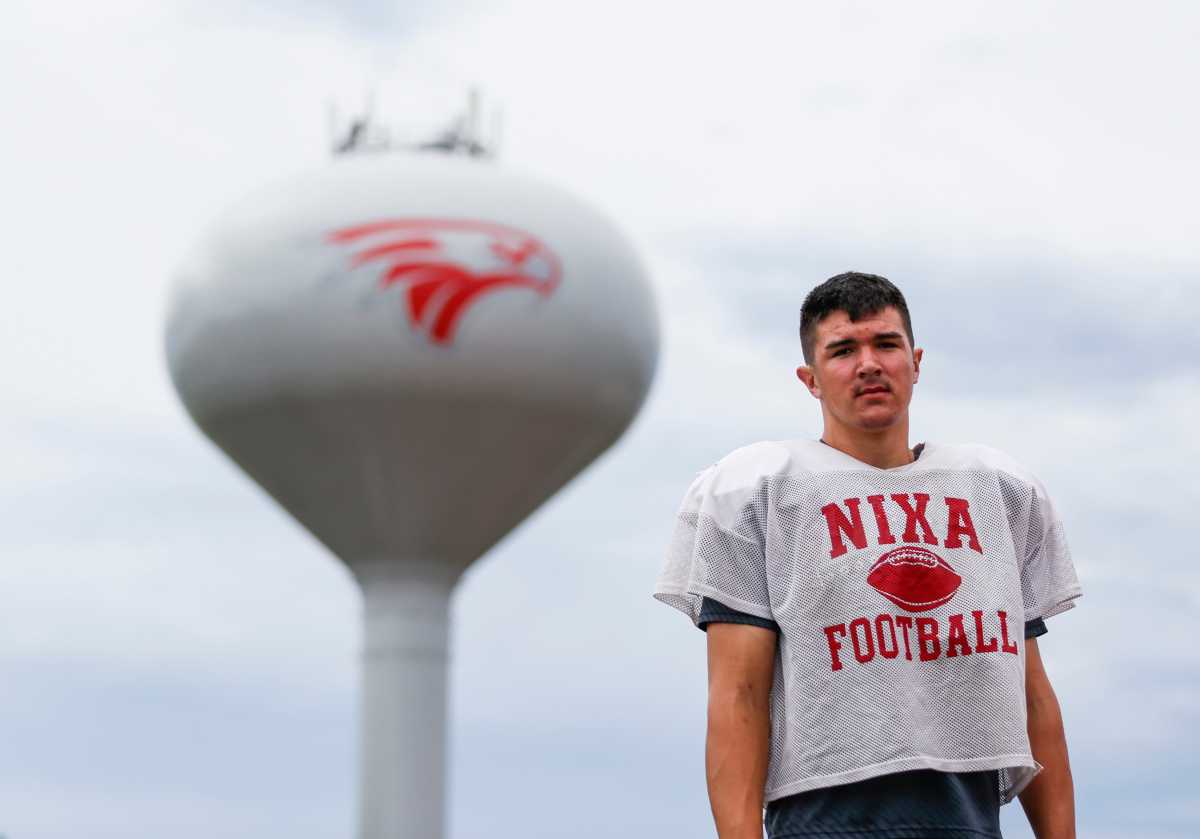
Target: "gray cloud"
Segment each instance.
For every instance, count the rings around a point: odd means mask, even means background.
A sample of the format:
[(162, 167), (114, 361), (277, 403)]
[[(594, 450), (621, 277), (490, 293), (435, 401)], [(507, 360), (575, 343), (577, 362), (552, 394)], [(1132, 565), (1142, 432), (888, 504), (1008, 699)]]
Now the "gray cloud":
[[(455, 800), (472, 804), (455, 808), (452, 818), (454, 836), (517, 835), (539, 839), (556, 839), (566, 833), (586, 839), (609, 839), (614, 836), (642, 837), (703, 836), (712, 834), (702, 770), (697, 760), (702, 753), (694, 737), (681, 739), (641, 727), (597, 726), (581, 712), (573, 724), (553, 728), (524, 725), (464, 728), (456, 753)], [(694, 730), (702, 730), (703, 718), (689, 719)]]
[(283, 833), (314, 838), (347, 833), (354, 761), (352, 685), (343, 681), (336, 701), (314, 693), (282, 690), (272, 680), (269, 662), (253, 677), (222, 674), (218, 665), (202, 676), (192, 664), (131, 669), (108, 659), (49, 657), (21, 662), (0, 658), (7, 689), (0, 701), (1, 735), (12, 758), (0, 765), (0, 797), (5, 802), (0, 827), (7, 835), (62, 839), (77, 834), (80, 817), (88, 819), (89, 835), (111, 839), (135, 836), (168, 835), (198, 839), (205, 836), (249, 837)]
[(832, 241), (798, 230), (775, 235), (689, 233), (666, 244), (686, 258), (752, 342), (781, 334), (796, 336), (800, 306), (807, 291), (825, 278), (845, 270), (860, 270), (887, 275), (906, 291), (918, 344), (927, 348), (933, 369), (943, 365), (955, 387), (969, 386), (978, 397), (1005, 387), (1009, 393), (1034, 395), (1046, 390), (1067, 391), (1084, 398), (1179, 376), (1195, 376), (1188, 302), (1200, 292), (1200, 266), (1112, 264), (1075, 260), (1036, 243), (1015, 243), (1009, 248), (964, 259), (957, 243), (944, 254), (881, 245), (869, 239)]

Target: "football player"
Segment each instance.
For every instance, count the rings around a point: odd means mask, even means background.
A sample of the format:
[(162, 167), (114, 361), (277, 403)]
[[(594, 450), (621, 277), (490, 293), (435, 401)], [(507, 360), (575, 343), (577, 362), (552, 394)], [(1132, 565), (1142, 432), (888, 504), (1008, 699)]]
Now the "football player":
[(801, 311), (802, 383), (820, 403), (824, 425), (820, 439), (757, 443), (735, 451), (697, 476), (685, 497), (655, 597), (685, 612), (707, 635), (708, 679), (707, 782), (719, 839), (762, 839), (763, 821), (773, 839), (1000, 838), (999, 807), (1018, 796), (1039, 839), (1074, 837), (1073, 789), (1061, 713), (1037, 646), (1047, 619), (1072, 607), (1080, 589), (1055, 508), (1042, 483), (1017, 461), (987, 446), (909, 442), (909, 406), (922, 364), (904, 295), (886, 278), (849, 272), (829, 279), (808, 294)]

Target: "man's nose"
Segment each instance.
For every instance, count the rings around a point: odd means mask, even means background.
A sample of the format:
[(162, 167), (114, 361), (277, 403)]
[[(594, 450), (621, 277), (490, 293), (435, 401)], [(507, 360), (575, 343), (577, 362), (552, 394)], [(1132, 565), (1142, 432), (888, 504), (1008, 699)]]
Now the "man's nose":
[(859, 355), (859, 361), (857, 373), (859, 377), (865, 377), (872, 376), (879, 373), (881, 369), (875, 354), (870, 348), (864, 348)]

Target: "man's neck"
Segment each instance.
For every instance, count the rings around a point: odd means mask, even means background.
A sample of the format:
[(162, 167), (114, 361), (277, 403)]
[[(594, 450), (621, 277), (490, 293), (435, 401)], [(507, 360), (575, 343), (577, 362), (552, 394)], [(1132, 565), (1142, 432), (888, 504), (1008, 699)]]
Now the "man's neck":
[(851, 430), (827, 423), (821, 440), (829, 445), (858, 460), (881, 469), (886, 469), (906, 465), (915, 459), (909, 445), (907, 421), (876, 433), (865, 433), (856, 429)]

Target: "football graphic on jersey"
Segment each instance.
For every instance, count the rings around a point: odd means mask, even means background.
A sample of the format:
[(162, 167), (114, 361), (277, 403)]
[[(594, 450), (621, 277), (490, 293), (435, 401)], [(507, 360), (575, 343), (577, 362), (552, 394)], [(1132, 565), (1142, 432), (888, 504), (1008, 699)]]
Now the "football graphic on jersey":
[(898, 606), (912, 613), (930, 610), (947, 602), (954, 596), (961, 584), (961, 578), (947, 562), (929, 550), (915, 545), (906, 545), (887, 552), (874, 563), (867, 576), (867, 583)]

